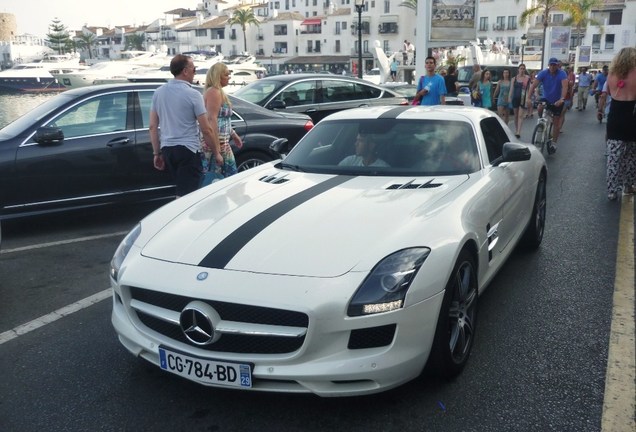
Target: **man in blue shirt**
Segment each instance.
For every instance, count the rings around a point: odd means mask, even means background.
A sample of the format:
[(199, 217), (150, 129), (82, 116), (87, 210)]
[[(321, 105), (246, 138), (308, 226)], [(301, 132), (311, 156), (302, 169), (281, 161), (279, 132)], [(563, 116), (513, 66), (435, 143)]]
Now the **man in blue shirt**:
[(595, 95), (596, 105), (598, 109), (599, 98), (601, 94), (608, 75), (608, 67), (606, 64), (602, 69), (602, 73), (597, 73), (596, 77), (594, 81), (593, 88), (595, 91)]
[(396, 81), (398, 68), (398, 61), (394, 57), (390, 65), (390, 73), (392, 80), (392, 81)]
[[(557, 151), (557, 142), (560, 132), (562, 124), (562, 113), (568, 90), (568, 78), (566, 73), (559, 66), (559, 60), (553, 57), (549, 61), (549, 67), (538, 73), (527, 94), (532, 94), (540, 83), (543, 85), (543, 100), (547, 102), (546, 109), (550, 110), (553, 116), (552, 138), (548, 145), (548, 151), (551, 155)], [(528, 111), (532, 102), (528, 97)]]
[(417, 92), (415, 96), (416, 100), (419, 100), (419, 105), (445, 105), (446, 86), (443, 77), (435, 73), (436, 61), (434, 57), (428, 56), (425, 61), (426, 74), (420, 77), (417, 88)]
[(586, 67), (582, 67), (579, 75), (578, 90), (578, 98), (577, 107), (578, 111), (585, 110), (587, 102), (590, 87), (592, 83), (592, 75), (588, 73)]

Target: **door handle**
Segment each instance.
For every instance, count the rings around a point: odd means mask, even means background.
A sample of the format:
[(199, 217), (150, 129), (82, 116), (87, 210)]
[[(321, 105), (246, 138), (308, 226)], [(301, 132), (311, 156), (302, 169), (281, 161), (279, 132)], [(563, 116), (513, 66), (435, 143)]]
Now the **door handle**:
[(107, 146), (111, 147), (123, 145), (128, 144), (130, 141), (130, 139), (126, 137), (123, 138), (121, 138), (115, 139), (106, 144), (108, 145)]

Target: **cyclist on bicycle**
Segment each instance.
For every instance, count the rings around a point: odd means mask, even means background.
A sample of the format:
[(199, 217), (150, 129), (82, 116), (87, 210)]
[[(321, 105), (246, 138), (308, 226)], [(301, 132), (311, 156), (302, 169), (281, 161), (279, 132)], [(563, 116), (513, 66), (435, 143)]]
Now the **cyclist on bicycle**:
[[(550, 110), (553, 116), (552, 138), (548, 145), (548, 151), (551, 155), (556, 152), (558, 139), (562, 124), (562, 119), (561, 115), (567, 95), (568, 87), (568, 78), (566, 73), (559, 66), (559, 61), (555, 58), (550, 58), (548, 68), (539, 72), (534, 80), (528, 93), (532, 94), (540, 82), (543, 84), (543, 99), (546, 103), (546, 109)], [(531, 101), (528, 101), (528, 109), (530, 109)]]

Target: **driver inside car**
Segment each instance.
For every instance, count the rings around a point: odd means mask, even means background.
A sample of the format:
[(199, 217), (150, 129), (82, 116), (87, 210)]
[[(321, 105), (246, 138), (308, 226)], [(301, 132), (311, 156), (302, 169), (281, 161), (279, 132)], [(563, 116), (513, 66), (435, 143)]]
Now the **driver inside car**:
[(374, 135), (359, 132), (355, 142), (355, 155), (351, 155), (344, 158), (338, 165), (342, 166), (363, 167), (367, 166), (378, 167), (390, 167), (383, 159), (378, 158), (377, 151), (377, 143)]

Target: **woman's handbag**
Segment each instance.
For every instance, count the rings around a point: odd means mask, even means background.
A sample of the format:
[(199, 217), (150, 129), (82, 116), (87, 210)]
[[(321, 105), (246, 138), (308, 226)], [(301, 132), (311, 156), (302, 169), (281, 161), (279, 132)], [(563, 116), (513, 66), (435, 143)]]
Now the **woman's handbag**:
[(202, 161), (203, 175), (201, 181), (200, 187), (206, 186), (224, 178), (225, 178), (223, 171), (223, 166), (217, 166), (211, 158), (206, 157), (206, 153), (202, 152)]

